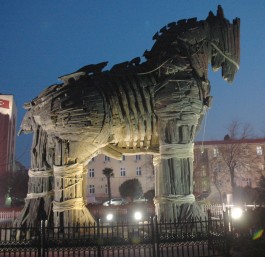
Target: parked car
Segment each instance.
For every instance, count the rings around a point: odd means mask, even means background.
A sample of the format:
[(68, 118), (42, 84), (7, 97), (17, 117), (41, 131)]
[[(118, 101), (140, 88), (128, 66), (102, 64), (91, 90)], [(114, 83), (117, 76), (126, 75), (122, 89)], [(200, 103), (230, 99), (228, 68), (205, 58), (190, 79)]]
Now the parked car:
[(109, 200), (103, 203), (103, 206), (116, 205), (123, 205), (127, 203), (127, 201), (125, 199), (121, 198), (112, 198), (109, 202)]
[(93, 202), (88, 202), (87, 205), (89, 206), (93, 206), (100, 205), (103, 203), (99, 201), (95, 201)]
[(148, 198), (147, 200), (144, 196), (142, 196), (138, 198), (133, 200), (134, 203), (143, 203), (148, 202)]

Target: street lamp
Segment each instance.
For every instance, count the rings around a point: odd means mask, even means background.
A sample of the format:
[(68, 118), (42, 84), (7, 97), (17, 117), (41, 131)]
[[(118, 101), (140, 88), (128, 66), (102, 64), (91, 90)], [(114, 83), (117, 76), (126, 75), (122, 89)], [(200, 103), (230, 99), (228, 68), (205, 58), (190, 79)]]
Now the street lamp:
[(142, 213), (140, 211), (136, 211), (134, 214), (134, 218), (136, 221), (140, 221), (142, 218)]
[(243, 212), (242, 208), (238, 207), (234, 207), (233, 209), (232, 207), (231, 213), (231, 217), (235, 220), (237, 220), (241, 218), (243, 213)]
[(106, 217), (107, 221), (112, 221), (114, 216), (112, 215), (114, 214), (110, 213), (109, 214), (108, 213)]

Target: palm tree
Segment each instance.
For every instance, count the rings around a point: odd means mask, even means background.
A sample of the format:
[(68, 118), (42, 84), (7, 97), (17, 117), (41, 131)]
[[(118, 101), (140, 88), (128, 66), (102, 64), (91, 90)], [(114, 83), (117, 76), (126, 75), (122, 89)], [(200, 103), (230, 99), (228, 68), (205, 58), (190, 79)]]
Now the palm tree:
[(111, 168), (107, 168), (107, 167), (102, 170), (103, 174), (107, 179), (108, 194), (109, 198), (109, 206), (111, 203), (111, 194), (110, 179), (113, 175), (114, 177), (113, 169)]

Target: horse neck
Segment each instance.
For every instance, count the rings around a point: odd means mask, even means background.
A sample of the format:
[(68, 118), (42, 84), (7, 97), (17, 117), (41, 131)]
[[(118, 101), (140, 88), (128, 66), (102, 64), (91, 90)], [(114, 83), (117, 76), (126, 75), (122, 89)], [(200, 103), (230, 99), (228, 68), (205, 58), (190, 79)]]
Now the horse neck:
[(157, 36), (156, 41), (150, 52), (148, 54), (148, 61), (154, 63), (154, 66), (160, 67), (160, 75), (172, 74), (178, 72), (184, 72), (188, 73), (191, 71), (196, 74), (201, 78), (205, 78), (207, 81), (208, 73), (208, 63), (211, 58), (211, 48), (209, 42), (209, 28), (208, 23), (201, 21), (188, 20), (164, 30)]
[(184, 78), (197, 77), (201, 80), (208, 82), (208, 67), (209, 59), (211, 59), (209, 55), (210, 54), (209, 45), (205, 40), (201, 42), (193, 45), (182, 46), (182, 52), (172, 51), (169, 50), (167, 53), (162, 56), (158, 56), (154, 62), (159, 69), (159, 76), (171, 76), (179, 73), (180, 78)]

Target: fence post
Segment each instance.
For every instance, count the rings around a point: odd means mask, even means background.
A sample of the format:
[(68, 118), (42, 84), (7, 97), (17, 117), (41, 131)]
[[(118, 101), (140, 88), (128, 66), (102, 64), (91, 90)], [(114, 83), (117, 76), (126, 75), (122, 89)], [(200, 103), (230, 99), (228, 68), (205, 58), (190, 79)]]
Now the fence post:
[(225, 252), (225, 256), (228, 257), (230, 256), (230, 235), (229, 230), (230, 232), (229, 223), (228, 210), (226, 209), (227, 210), (223, 212), (224, 225), (225, 239), (226, 247)]
[(208, 222), (208, 231), (212, 230), (212, 225), (211, 210), (209, 209), (207, 210)]
[(45, 220), (41, 220), (40, 223), (40, 237), (38, 251), (38, 257), (45, 257), (45, 239), (46, 241), (45, 234)]
[(101, 257), (101, 247), (100, 245), (101, 243), (100, 238), (101, 240), (100, 233), (100, 220), (101, 219), (97, 218), (97, 257)]
[(212, 238), (212, 232), (213, 230), (212, 225), (211, 210), (209, 209), (207, 210), (208, 222), (208, 232), (207, 230), (208, 238), (208, 249), (213, 249)]
[(160, 236), (158, 226), (157, 215), (155, 215), (154, 218), (155, 231), (156, 239), (156, 256), (159, 257), (160, 257), (159, 245), (160, 241)]
[(156, 250), (155, 246), (156, 244), (155, 234), (154, 221), (154, 217), (151, 216), (150, 218), (151, 232), (151, 237), (152, 247), (153, 253), (153, 257), (156, 257)]

